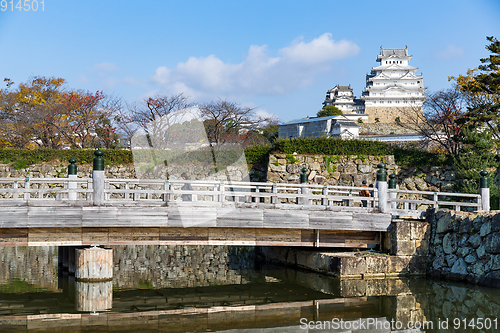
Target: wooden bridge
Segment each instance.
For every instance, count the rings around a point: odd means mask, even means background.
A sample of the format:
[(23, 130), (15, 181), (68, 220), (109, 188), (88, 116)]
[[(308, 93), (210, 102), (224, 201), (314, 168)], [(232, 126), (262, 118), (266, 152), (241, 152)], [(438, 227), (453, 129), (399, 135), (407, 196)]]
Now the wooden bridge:
[[(372, 192), (370, 197), (359, 196), (364, 187), (299, 184), (148, 179), (104, 179), (104, 170), (101, 175), (89, 178), (0, 178), (0, 246), (81, 245), (150, 244), (167, 245), (171, 244), (194, 245), (252, 245), (373, 248), (380, 243), (380, 232), (386, 231), (393, 217), (423, 218), (427, 208), (446, 207), (457, 210), (485, 210), (485, 200), (478, 194), (468, 194), (387, 189), (387, 182), (377, 182), (377, 188), (367, 188)], [(192, 190), (181, 190), (186, 183), (191, 185)]]

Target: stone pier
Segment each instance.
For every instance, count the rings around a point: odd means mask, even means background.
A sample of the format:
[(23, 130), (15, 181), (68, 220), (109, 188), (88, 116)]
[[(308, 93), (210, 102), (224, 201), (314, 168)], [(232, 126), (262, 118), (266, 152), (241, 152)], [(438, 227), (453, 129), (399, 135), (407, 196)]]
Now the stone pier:
[(94, 246), (90, 247), (60, 246), (58, 250), (59, 256), (58, 263), (63, 269), (63, 271), (67, 271), (70, 275), (75, 276), (76, 281), (85, 282), (101, 282), (113, 280), (113, 250)]
[(259, 253), (264, 259), (325, 274), (342, 278), (380, 278), (397, 276), (420, 275), (425, 275), (428, 263), (429, 239), (429, 224), (425, 222), (410, 222), (402, 220), (393, 220), (387, 232), (381, 234), (381, 251), (353, 251), (337, 250), (302, 249), (290, 247), (258, 247)]

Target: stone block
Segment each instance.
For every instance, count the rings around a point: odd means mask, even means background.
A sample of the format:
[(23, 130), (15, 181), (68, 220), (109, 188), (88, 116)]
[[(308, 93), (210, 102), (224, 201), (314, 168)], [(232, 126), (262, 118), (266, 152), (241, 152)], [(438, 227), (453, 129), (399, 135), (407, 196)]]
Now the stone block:
[(415, 241), (411, 240), (402, 240), (394, 241), (393, 239), (393, 249), (392, 254), (400, 256), (409, 256), (414, 255), (416, 250)]
[(444, 257), (440, 256), (439, 257), (435, 257), (432, 263), (432, 268), (435, 270), (437, 270), (443, 267), (444, 266), (446, 266), (446, 262)]
[(436, 233), (443, 233), (452, 230), (452, 220), (451, 213), (448, 212), (440, 218), (438, 219), (436, 229)]
[(485, 249), (487, 253), (496, 254), (500, 254), (500, 233), (496, 232), (488, 235), (484, 238)]
[(469, 235), (465, 234), (463, 234), (460, 238), (458, 242), (459, 249), (462, 248), (463, 248), (467, 246), (467, 242), (469, 238)]
[(496, 288), (500, 288), (500, 270), (495, 270), (497, 271), (492, 271), (488, 273), (483, 277), (478, 280), (479, 284), (487, 286)]
[(349, 174), (357, 174), (357, 165), (353, 163), (348, 163), (344, 165), (344, 173)]
[[(403, 280), (399, 279), (388, 279), (386, 283), (387, 283), (387, 296), (395, 296), (400, 295), (409, 294), (412, 292), (411, 291), (409, 287)], [(392, 307), (389, 309), (393, 309), (396, 307)]]
[(408, 270), (410, 274), (415, 275), (425, 275), (428, 267), (429, 261), (427, 256), (413, 256), (410, 260), (408, 266)]
[(491, 223), (491, 227), (493, 232), (499, 232), (500, 230), (500, 214), (497, 214), (493, 216)]
[(473, 223), (472, 220), (467, 217), (468, 218), (463, 219), (459, 225), (459, 232), (462, 233), (470, 233), (473, 227)]
[(427, 256), (429, 253), (429, 241), (427, 240), (415, 240), (415, 255), (420, 256)]
[(326, 180), (326, 178), (322, 176), (315, 176), (314, 179), (314, 183), (319, 184), (324, 184)]
[(488, 254), (486, 252), (486, 246), (483, 244), (479, 246), (476, 251), (477, 257), (480, 259), (484, 259), (488, 257)]
[(388, 287), (386, 279), (371, 279), (367, 284), (366, 291), (366, 295), (367, 297), (374, 296), (383, 296), (387, 295), (387, 291)]
[(361, 173), (371, 173), (372, 171), (373, 170), (371, 165), (360, 164), (359, 166), (358, 164), (358, 171)]
[(391, 223), (391, 232), (393, 240), (397, 240), (398, 241), (402, 240), (407, 241), (411, 240), (411, 223), (405, 222), (401, 222), (397, 221)]
[(365, 255), (366, 267), (366, 273), (369, 274), (382, 273), (386, 273), (387, 265), (387, 257), (389, 256), (382, 256), (384, 255), (379, 256), (375, 255), (367, 255), (366, 257)]
[(480, 235), (481, 237), (485, 237), (486, 235), (490, 234), (492, 230), (491, 226), (491, 222), (489, 221), (487, 221), (481, 226), (480, 231)]
[(452, 268), (451, 269), (451, 273), (455, 274), (464, 275), (464, 279), (467, 274), (468, 274), (467, 269), (467, 264), (463, 258), (459, 258), (454, 264)]
[(424, 239), (429, 236), (427, 232), (429, 229), (429, 224), (426, 222), (410, 222), (410, 228), (411, 238), (412, 240), (416, 239), (420, 240)]
[(411, 256), (388, 256), (387, 261), (387, 267), (386, 271), (389, 273), (407, 274), (409, 271), (409, 263), (412, 258)]
[(464, 260), (466, 263), (471, 264), (477, 262), (478, 258), (476, 254), (474, 252), (470, 254), (465, 257)]
[(471, 249), (467, 247), (462, 245), (461, 247), (459, 244), (459, 247), (456, 252), (457, 256), (460, 257), (465, 257), (471, 253)]
[(456, 249), (453, 243), (453, 237), (451, 233), (447, 233), (443, 238), (443, 249), (444, 253), (449, 254), (453, 253)]
[(472, 247), (475, 249), (477, 249), (481, 244), (481, 237), (479, 233), (476, 233), (469, 237), (468, 241), (471, 247)]
[(343, 297), (360, 297), (365, 296), (367, 287), (367, 280), (363, 279), (348, 279), (344, 280), (341, 280), (340, 285), (340, 296)]
[(321, 169), (320, 163), (316, 162), (314, 162), (310, 164), (310, 169), (316, 171), (320, 171)]
[(475, 215), (473, 219), (473, 228), (476, 230), (480, 230), (481, 227), (484, 222), (484, 216), (482, 215)]
[(310, 172), (308, 176), (308, 181), (312, 181), (317, 174), (317, 171), (314, 170)]
[(454, 254), (450, 254), (446, 256), (445, 259), (448, 267), (452, 267), (457, 260), (459, 258)]
[[(286, 167), (286, 171), (291, 174), (296, 174), (300, 173), (300, 169), (298, 164), (287, 164)], [(271, 161), (270, 162), (271, 164)]]
[(367, 270), (366, 262), (364, 258), (362, 257), (341, 257), (340, 260), (340, 271), (339, 269), (340, 276), (357, 275), (359, 275), (366, 274)]
[(491, 270), (500, 270), (500, 255), (491, 255), (490, 260), (490, 266)]
[(269, 167), (272, 172), (286, 172), (286, 168), (285, 165), (276, 165), (271, 163), (270, 162)]

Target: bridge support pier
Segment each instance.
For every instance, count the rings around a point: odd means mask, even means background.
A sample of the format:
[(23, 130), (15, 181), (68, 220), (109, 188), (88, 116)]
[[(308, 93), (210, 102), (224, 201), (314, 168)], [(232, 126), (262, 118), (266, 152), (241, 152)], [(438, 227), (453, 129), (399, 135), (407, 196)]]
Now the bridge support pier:
[(85, 282), (75, 281), (75, 310), (82, 312), (95, 312), (104, 311), (112, 308), (113, 285), (112, 281), (102, 282)]
[(106, 249), (93, 246), (95, 247), (80, 249), (76, 249), (75, 258), (75, 263), (76, 267), (75, 272), (75, 277), (77, 281), (86, 282), (99, 282), (112, 280), (113, 276), (113, 249)]
[(70, 275), (74, 275), (77, 281), (90, 282), (96, 282), (111, 281), (113, 277), (113, 250), (94, 246), (90, 248), (89, 247), (63, 246), (59, 246), (58, 253), (58, 263), (63, 271), (67, 271)]

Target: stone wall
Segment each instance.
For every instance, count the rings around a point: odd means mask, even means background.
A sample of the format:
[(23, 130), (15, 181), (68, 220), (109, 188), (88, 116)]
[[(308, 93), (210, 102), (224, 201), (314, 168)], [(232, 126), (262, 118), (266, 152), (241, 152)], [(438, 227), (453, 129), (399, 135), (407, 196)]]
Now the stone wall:
[(432, 226), (432, 231), (430, 241), (430, 263), (429, 274), (440, 278), (465, 281), (477, 284), (500, 287), (500, 215), (499, 211), (484, 213), (470, 213), (440, 210), (427, 216)]
[[(386, 163), (387, 175), (393, 173), (397, 175), (397, 188), (405, 190), (436, 191), (452, 191), (453, 182), (455, 178), (455, 173), (451, 167), (401, 167), (396, 165), (393, 156), (366, 156), (362, 155), (346, 156), (274, 154), (271, 153), (268, 166), (267, 177), (267, 182), (290, 183), (299, 183), (301, 170), (305, 166), (308, 170), (309, 182), (317, 184), (360, 186), (364, 180), (369, 184), (375, 185), (377, 166), (380, 162)], [(325, 157), (329, 158), (330, 162), (325, 164)]]
[[(142, 245), (128, 246), (110, 246), (113, 250), (113, 285), (120, 289), (134, 289), (138, 287), (151, 288), (183, 288), (216, 285), (227, 285), (244, 284), (255, 279), (254, 267), (255, 261), (255, 252), (253, 247), (216, 246), (186, 246), (176, 245), (164, 246)], [(6, 285), (16, 280), (23, 281), (36, 288), (41, 288), (54, 291), (58, 289), (58, 247), (52, 246), (44, 247), (0, 247), (0, 291), (2, 285)]]
[[(455, 177), (455, 173), (451, 167), (401, 167), (396, 165), (393, 156), (365, 156), (361, 155), (353, 156), (329, 156), (330, 162), (328, 166), (324, 165), (326, 155), (297, 155), (275, 154), (270, 156), (269, 166), (253, 166), (248, 170), (251, 181), (260, 181), (294, 183), (299, 183), (301, 168), (305, 165), (308, 169), (310, 183), (337, 185), (352, 185), (359, 186), (364, 179), (369, 184), (375, 184), (377, 164), (381, 162), (386, 164), (388, 175), (392, 173), (397, 175), (398, 188), (409, 190), (444, 191), (451, 191)], [(67, 163), (51, 163), (35, 164), (23, 169), (16, 169), (8, 164), (0, 164), (0, 178), (9, 177), (29, 177), (33, 178), (62, 177), (67, 177)], [(204, 166), (188, 165), (181, 168), (175, 167), (170, 170), (165, 167), (158, 168), (151, 173), (150, 177), (167, 178), (167, 171), (172, 179), (179, 179), (180, 173), (185, 172), (191, 175), (193, 179), (218, 179), (211, 172), (210, 167)], [(135, 166), (131, 164), (122, 164), (124, 165), (105, 166), (105, 177), (110, 178), (136, 178)], [(78, 177), (91, 177), (92, 171), (92, 164), (78, 165)], [(229, 178), (239, 180), (246, 171), (236, 167), (229, 167)]]
[(427, 271), (429, 243), (429, 226), (427, 222), (407, 222), (395, 219), (391, 224), (388, 232), (383, 233), (382, 246), (382, 252), (359, 251), (351, 252), (344, 252), (315, 249), (315, 251), (286, 247), (257, 247), (258, 253), (267, 260), (275, 261), (284, 264), (309, 270), (328, 275), (345, 278), (379, 278), (409, 275), (425, 275)]
[[(227, 174), (221, 175), (222, 174), (214, 175), (212, 166), (205, 166), (190, 164), (181, 166), (179, 165), (171, 167), (156, 167), (149, 172), (145, 172), (145, 178), (157, 178), (166, 179), (168, 175), (172, 179), (180, 179), (181, 172), (186, 172), (193, 179), (210, 179), (217, 180), (227, 176), (232, 180), (241, 180), (247, 172), (253, 181), (265, 181), (266, 173), (266, 167), (258, 166), (254, 166), (248, 169), (243, 167), (231, 166), (227, 167)], [(16, 169), (10, 164), (0, 164), (0, 178), (9, 177), (25, 177), (36, 178), (67, 177), (67, 164), (53, 162), (51, 163), (36, 164), (22, 169)], [(105, 174), (106, 178), (112, 178), (133, 179), (137, 178), (134, 164), (122, 164), (124, 165), (105, 166)], [(92, 164), (81, 164), (77, 166), (77, 173), (78, 177), (91, 177), (92, 173)]]
[[(369, 123), (376, 123), (376, 119), (377, 117), (380, 123), (394, 123), (398, 116), (403, 123), (408, 115), (412, 115), (416, 110), (412, 107), (401, 107), (397, 106), (391, 107), (386, 106), (376, 107), (370, 107), (365, 107), (365, 113), (369, 115), (368, 120)], [(421, 106), (418, 111), (422, 112)]]
[[(376, 165), (381, 162), (385, 163), (389, 173), (393, 173), (397, 172), (397, 165), (395, 164), (393, 156), (337, 156), (315, 155), (270, 154), (267, 175), (267, 182), (290, 183), (299, 183), (302, 166), (308, 169), (310, 183), (336, 185), (353, 185), (360, 186), (363, 180), (369, 184), (374, 184), (376, 175)], [(325, 156), (330, 158), (330, 163), (325, 163)]]
[(410, 134), (416, 133), (416, 130), (406, 129), (394, 122), (389, 123), (364, 123), (358, 124), (360, 127), (360, 135), (380, 135), (401, 134)]

